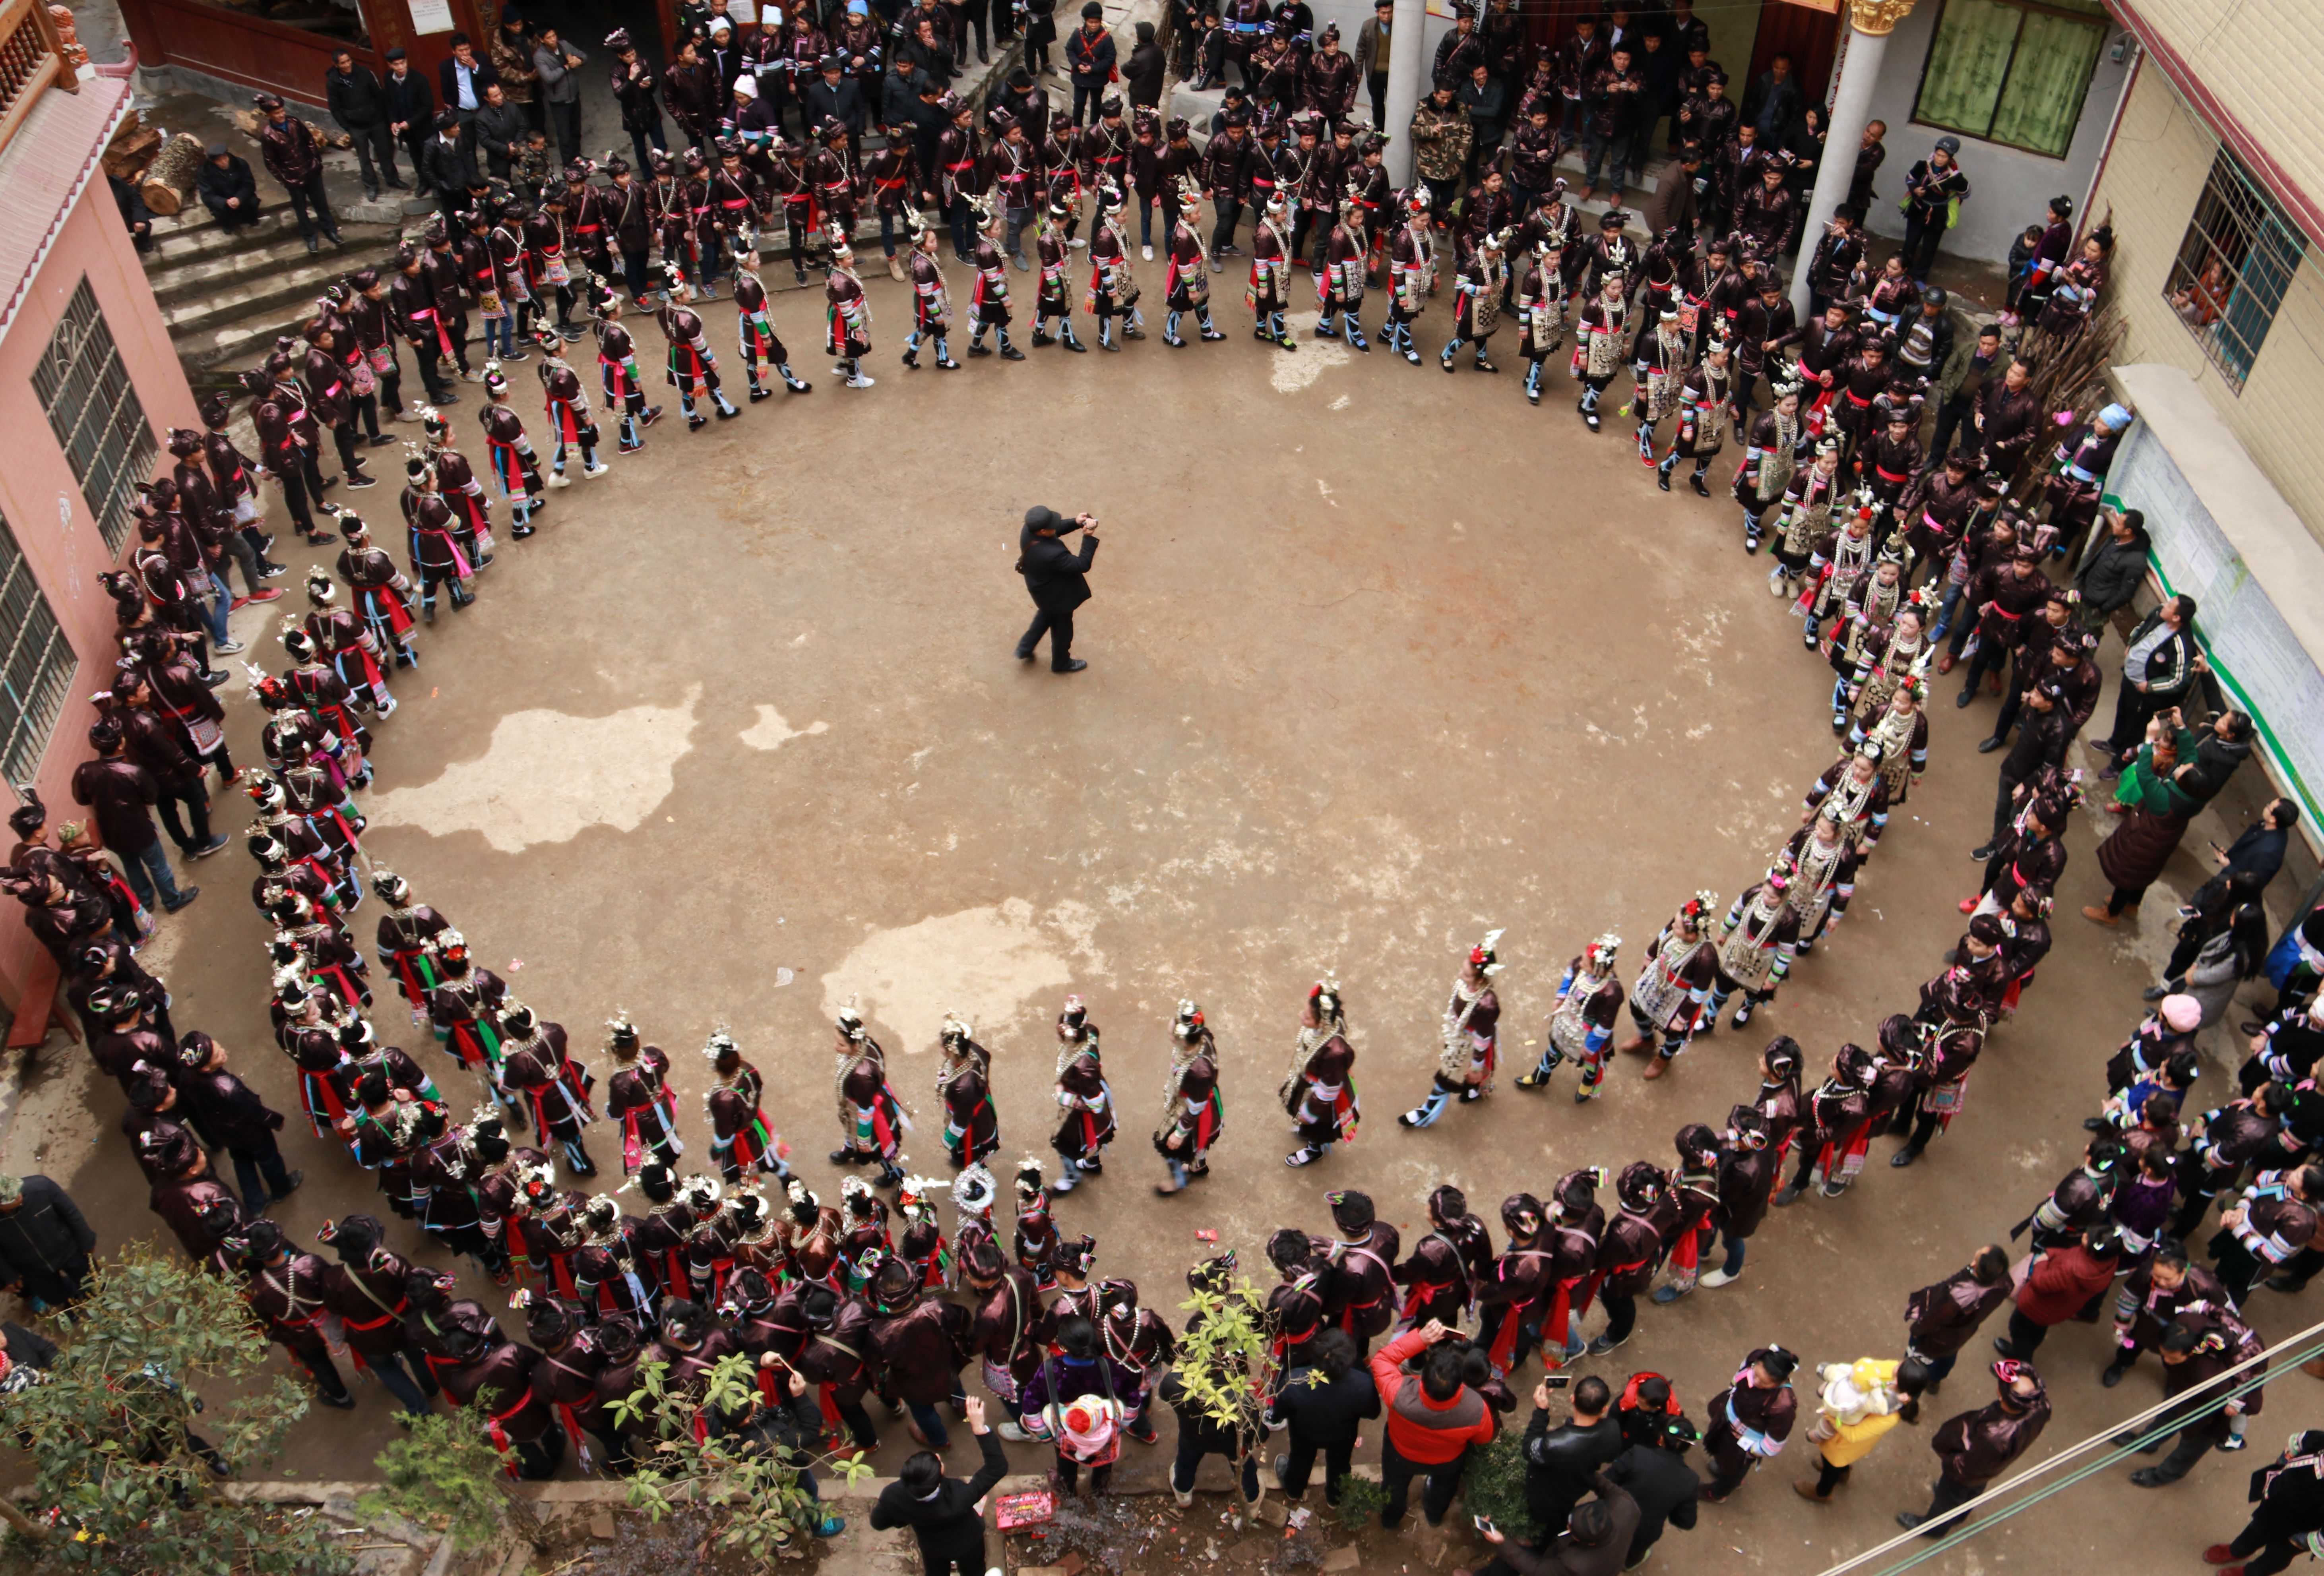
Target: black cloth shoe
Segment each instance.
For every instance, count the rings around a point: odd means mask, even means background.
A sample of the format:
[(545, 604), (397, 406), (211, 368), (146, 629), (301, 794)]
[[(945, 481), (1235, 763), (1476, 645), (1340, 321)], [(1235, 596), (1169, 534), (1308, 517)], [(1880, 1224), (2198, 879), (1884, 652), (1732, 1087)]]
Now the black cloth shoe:
[(1085, 659), (1074, 659), (1062, 665), (1053, 664), (1052, 672), (1063, 674), (1079, 672), (1089, 667)]
[(2004, 741), (1997, 737), (1988, 737), (1979, 742), (1977, 748), (1979, 754), (1988, 754), (2004, 748)]

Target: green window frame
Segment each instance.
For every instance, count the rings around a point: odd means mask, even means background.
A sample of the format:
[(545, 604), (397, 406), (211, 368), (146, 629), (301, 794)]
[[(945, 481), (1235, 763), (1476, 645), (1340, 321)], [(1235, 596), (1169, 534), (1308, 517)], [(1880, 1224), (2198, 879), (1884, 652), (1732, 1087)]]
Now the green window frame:
[(2100, 0), (1945, 0), (1932, 35), (1913, 114), (1915, 122), (2050, 158), (2063, 158), (2069, 152), (2091, 79), (2110, 26)]

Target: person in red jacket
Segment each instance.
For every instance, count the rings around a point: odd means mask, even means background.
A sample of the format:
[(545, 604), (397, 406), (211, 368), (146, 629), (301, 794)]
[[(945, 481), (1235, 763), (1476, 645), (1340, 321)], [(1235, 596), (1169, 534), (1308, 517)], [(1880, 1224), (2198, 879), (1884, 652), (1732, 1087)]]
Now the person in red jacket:
[[(1491, 1441), (1498, 1419), (1481, 1395), (1464, 1382), (1462, 1355), (1454, 1350), (1431, 1350), (1455, 1332), (1434, 1321), (1397, 1338), (1371, 1356), (1370, 1367), (1388, 1419), (1380, 1467), (1388, 1500), (1381, 1512), (1381, 1526), (1394, 1531), (1404, 1519), (1411, 1479), (1425, 1477), (1422, 1507), (1428, 1525), (1440, 1526), (1460, 1482), (1470, 1450)], [(1428, 1354), (1418, 1374), (1402, 1373), (1404, 1361), (1426, 1350)]]
[(2026, 1359), (2039, 1347), (2051, 1327), (2078, 1317), (2095, 1317), (2096, 1300), (2111, 1285), (2120, 1251), (2119, 1240), (2112, 1227), (2099, 1227), (2086, 1233), (2080, 1241), (2052, 1247), (2036, 1259), (2016, 1293), (2006, 1336), (1995, 1339), (1994, 1347), (2004, 1358)]

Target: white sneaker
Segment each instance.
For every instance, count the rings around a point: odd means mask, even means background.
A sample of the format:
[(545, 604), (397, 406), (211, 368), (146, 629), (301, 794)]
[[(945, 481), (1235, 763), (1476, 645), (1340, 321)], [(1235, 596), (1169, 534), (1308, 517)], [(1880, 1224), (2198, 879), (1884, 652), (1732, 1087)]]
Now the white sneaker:
[(1784, 595), (1786, 588), (1786, 578), (1784, 569), (1779, 567), (1771, 571), (1768, 580), (1768, 588), (1771, 595), (1780, 598)]
[(1721, 1268), (1710, 1271), (1702, 1275), (1697, 1284), (1703, 1288), (1711, 1289), (1722, 1286), (1740, 1278), (1738, 1275), (1729, 1275)]
[(211, 649), (214, 655), (232, 655), (241, 653), (246, 650), (245, 644), (238, 641), (230, 640), (220, 642), (214, 642)]
[(1087, 244), (1085, 239), (1076, 237), (1068, 242), (1071, 249), (1082, 249), (1086, 247)]
[(1025, 1442), (1035, 1440), (1038, 1436), (1028, 1433), (1019, 1424), (1013, 1422), (1004, 1422), (1000, 1424), (995, 1431), (1003, 1440), (1011, 1442)]
[(846, 382), (846, 386), (861, 389), (873, 387), (877, 381), (871, 376), (860, 374)]
[(1150, 262), (1154, 257), (1153, 249), (1150, 244), (1145, 244), (1140, 247), (1143, 260)]
[(602, 462), (596, 462), (585, 466), (583, 473), (585, 477), (592, 479), (607, 474), (612, 467)]
[(1180, 1509), (1190, 1507), (1194, 1502), (1194, 1495), (1192, 1491), (1180, 1492), (1172, 1485), (1171, 1491), (1174, 1500)]
[(544, 479), (546, 487), (553, 489), (561, 489), (570, 485), (570, 477), (563, 471), (552, 471), (549, 476)]

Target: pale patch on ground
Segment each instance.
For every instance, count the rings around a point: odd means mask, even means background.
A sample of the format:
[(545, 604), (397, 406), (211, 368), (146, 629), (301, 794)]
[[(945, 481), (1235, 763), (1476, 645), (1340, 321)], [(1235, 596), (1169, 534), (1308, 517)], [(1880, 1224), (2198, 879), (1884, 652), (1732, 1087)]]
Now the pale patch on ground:
[(1352, 358), (1345, 344), (1338, 340), (1310, 340), (1302, 341), (1296, 352), (1277, 354), (1270, 370), (1270, 383), (1278, 392), (1295, 392), (1308, 387), (1328, 368), (1345, 364)]
[(753, 750), (772, 751), (789, 739), (821, 734), (828, 731), (828, 722), (819, 720), (802, 729), (790, 729), (784, 717), (770, 705), (761, 704), (756, 706), (757, 721), (738, 735), (741, 742)]
[(518, 853), (533, 844), (567, 841), (590, 825), (632, 831), (671, 794), (675, 762), (687, 751), (701, 688), (694, 685), (678, 707), (635, 706), (599, 717), (582, 717), (540, 708), (515, 712), (500, 720), (483, 757), (452, 764), (429, 783), (378, 793), (367, 807), (372, 826), (410, 825), (437, 836), (475, 830), (498, 852)]
[[(898, 1037), (884, 1041), (891, 1051), (920, 1055), (932, 1048), (945, 1013), (957, 1011), (978, 1027), (981, 1037), (995, 1035), (1028, 1005), (1038, 1005), (1045, 1019), (1056, 1007), (1037, 998), (1057, 994), (1075, 978), (1074, 954), (1089, 967), (1103, 964), (1089, 940), (1096, 916), (1084, 906), (1069, 902), (1038, 918), (1030, 903), (1013, 898), (999, 905), (972, 908), (868, 935), (835, 968), (822, 976), (822, 1011), (833, 1018), (853, 994), (865, 1018)], [(1036, 1049), (1047, 1055), (1047, 1041)]]

